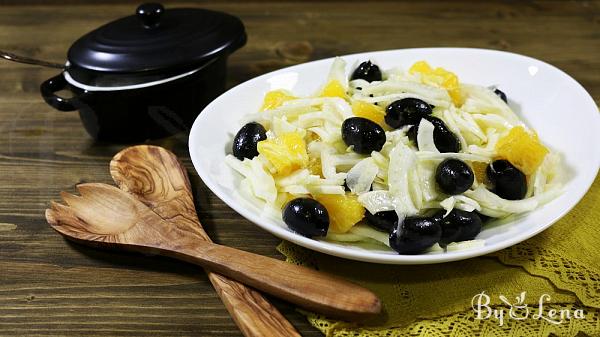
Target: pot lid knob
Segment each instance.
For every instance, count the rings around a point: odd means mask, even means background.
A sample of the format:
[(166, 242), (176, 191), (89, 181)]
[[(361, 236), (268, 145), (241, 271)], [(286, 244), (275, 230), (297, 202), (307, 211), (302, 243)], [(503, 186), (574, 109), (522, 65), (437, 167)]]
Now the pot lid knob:
[(160, 18), (165, 10), (163, 6), (159, 3), (144, 3), (137, 8), (136, 13), (138, 18), (146, 28), (154, 28), (158, 26)]

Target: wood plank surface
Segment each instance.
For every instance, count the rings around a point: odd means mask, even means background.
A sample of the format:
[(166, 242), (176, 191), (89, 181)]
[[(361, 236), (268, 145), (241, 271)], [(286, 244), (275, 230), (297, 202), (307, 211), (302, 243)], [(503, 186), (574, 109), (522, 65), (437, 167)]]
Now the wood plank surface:
[[(76, 112), (57, 112), (43, 102), (38, 91), (39, 83), (55, 74), (54, 70), (0, 61), (0, 336), (241, 336), (200, 268), (164, 258), (100, 251), (67, 243), (46, 224), (43, 212), (50, 200), (56, 200), (60, 190), (74, 191), (75, 184), (83, 182), (112, 182), (108, 168), (111, 157), (126, 146), (94, 143), (83, 130)], [(506, 50), (536, 57), (559, 67), (574, 77), (600, 102), (600, 1), (430, 1), (378, 1), (308, 2), (232, 1), (166, 3), (167, 8), (184, 5), (225, 11), (240, 17), (246, 25), (249, 37), (248, 44), (229, 59), (229, 86), (284, 66), (341, 54), (384, 49), (441, 46), (479, 47)], [(69, 45), (84, 33), (112, 19), (133, 13), (137, 2), (107, 1), (0, 1), (0, 49), (62, 63)], [(206, 231), (216, 242), (261, 254), (282, 258), (274, 249), (279, 240), (243, 219), (211, 193), (193, 170), (187, 150), (187, 135), (182, 134), (152, 143), (167, 147), (179, 156), (189, 171), (200, 219)], [(304, 336), (320, 336), (291, 305), (274, 300), (275, 304)]]

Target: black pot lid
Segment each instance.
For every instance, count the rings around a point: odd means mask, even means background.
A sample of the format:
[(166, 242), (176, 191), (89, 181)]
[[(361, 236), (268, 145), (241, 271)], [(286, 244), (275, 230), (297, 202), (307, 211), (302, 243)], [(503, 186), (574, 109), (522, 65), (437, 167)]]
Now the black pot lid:
[(237, 17), (225, 13), (202, 9), (185, 8), (167, 9), (156, 3), (148, 3), (139, 6), (135, 15), (122, 18), (109, 23), (83, 36), (72, 45), (68, 52), (68, 71), (71, 77), (79, 82), (92, 85), (105, 82), (101, 78), (118, 78), (118, 74), (130, 77), (126, 83), (139, 83), (141, 79), (166, 77), (192, 69), (222, 55), (227, 54), (243, 46), (246, 40), (244, 25)]

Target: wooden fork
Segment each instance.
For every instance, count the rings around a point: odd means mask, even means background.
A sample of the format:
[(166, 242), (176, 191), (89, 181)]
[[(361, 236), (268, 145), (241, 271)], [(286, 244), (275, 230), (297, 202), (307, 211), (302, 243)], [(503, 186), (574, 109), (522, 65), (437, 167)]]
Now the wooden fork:
[(191, 229), (188, 222), (168, 223), (142, 203), (127, 193), (113, 186), (96, 183), (76, 185), (81, 197), (61, 191), (61, 196), (67, 205), (52, 202), (51, 209), (46, 210), (46, 218), (51, 226), (66, 237), (84, 244), (126, 249), (140, 252), (168, 256), (199, 265), (297, 305), (303, 308), (335, 318), (347, 320), (362, 320), (380, 312), (381, 306), (379, 299), (371, 291), (336, 277), (310, 269), (286, 263), (282, 261), (211, 243), (203, 239), (197, 230)]

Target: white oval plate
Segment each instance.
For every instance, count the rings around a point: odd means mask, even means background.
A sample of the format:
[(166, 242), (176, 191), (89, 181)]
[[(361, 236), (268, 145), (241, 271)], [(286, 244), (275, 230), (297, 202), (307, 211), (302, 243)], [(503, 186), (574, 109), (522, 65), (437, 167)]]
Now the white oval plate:
[(224, 202), (247, 219), (280, 238), (320, 252), (350, 259), (387, 264), (422, 264), (452, 261), (488, 254), (526, 240), (547, 228), (567, 213), (584, 195), (594, 180), (600, 165), (600, 115), (594, 101), (581, 85), (556, 67), (532, 58), (507, 52), (480, 49), (458, 48), (423, 48), (372, 52), (343, 56), (347, 63), (348, 72), (359, 62), (370, 59), (384, 69), (401, 66), (406, 69), (416, 61), (425, 60), (434, 66), (441, 66), (456, 73), (461, 82), (487, 86), (496, 85), (508, 95), (510, 105), (526, 123), (535, 129), (544, 143), (562, 154), (568, 175), (564, 193), (556, 199), (536, 210), (505, 224), (486, 228), (477, 237), (485, 240), (485, 246), (461, 251), (415, 255), (400, 255), (390, 251), (376, 251), (306, 238), (289, 230), (282, 220), (261, 216), (260, 209), (240, 196), (235, 190), (240, 178), (223, 162), (226, 154), (231, 152), (232, 139), (240, 127), (243, 115), (258, 111), (265, 93), (270, 90), (282, 88), (290, 90), (299, 96), (312, 95), (324, 83), (333, 59), (327, 59), (294, 66), (265, 74), (234, 87), (209, 104), (194, 122), (189, 139), (189, 148), (194, 167), (206, 185)]

